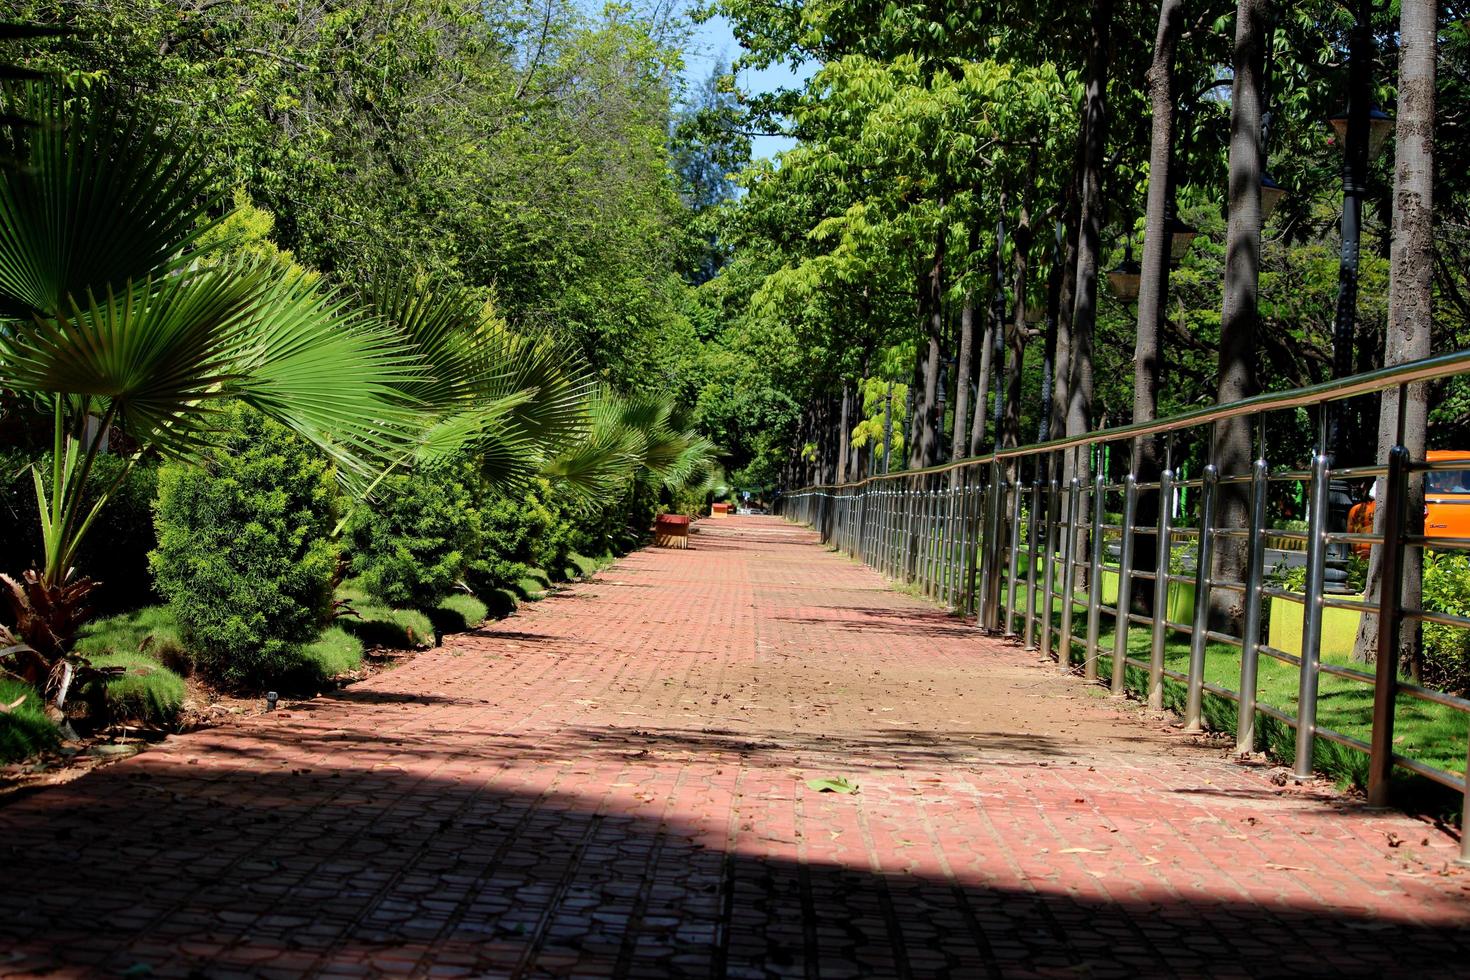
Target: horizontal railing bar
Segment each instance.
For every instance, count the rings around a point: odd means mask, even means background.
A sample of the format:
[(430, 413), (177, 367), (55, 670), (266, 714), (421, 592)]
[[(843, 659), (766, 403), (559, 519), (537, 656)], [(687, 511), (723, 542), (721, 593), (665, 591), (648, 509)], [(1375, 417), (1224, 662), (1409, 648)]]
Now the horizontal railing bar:
[(1294, 666), (1300, 666), (1301, 662), (1300, 657), (1265, 643), (1260, 643), (1257, 647), (1258, 651), (1279, 661)]
[(1243, 641), (1241, 638), (1221, 632), (1212, 630), (1206, 630), (1205, 635), (1207, 639), (1239, 647), (1243, 646)]
[(1202, 681), (1201, 686), (1203, 690), (1222, 696), (1230, 700), (1239, 702), (1239, 693), (1228, 688), (1206, 681)]
[(1405, 607), (1400, 612), (1404, 617), (1426, 622), (1454, 627), (1470, 629), (1470, 618), (1447, 613), (1438, 612), (1409, 607)]
[(1394, 753), (1392, 759), (1395, 765), (1416, 773), (1430, 779), (1455, 791), (1463, 793), (1465, 789), (1465, 781), (1463, 777), (1458, 777), (1451, 773), (1441, 770), (1405, 756)]
[(1400, 681), (1396, 686), (1396, 690), (1418, 700), (1441, 704), (1463, 712), (1470, 713), (1470, 700), (1421, 686), (1410, 682)]
[(1298, 723), (1296, 717), (1265, 703), (1258, 700), (1255, 705), (1256, 710), (1285, 724), (1294, 729), (1298, 727)]
[(1268, 392), (1225, 404), (1203, 406), (1165, 419), (1131, 424), (995, 452), (987, 456), (972, 457), (930, 467), (872, 476), (852, 484), (831, 484), (823, 486), (854, 486), (876, 481), (912, 478), (1029, 456), (1052, 453), (1200, 427), (1228, 419), (1310, 406), (1354, 397), (1404, 385), (1434, 380), (1470, 372), (1470, 351), (1461, 351), (1382, 368), (1341, 379), (1334, 379), (1283, 392)]
[(1333, 595), (1325, 594), (1320, 597), (1323, 607), (1346, 609), (1364, 612), (1377, 613), (1379, 609), (1377, 603), (1371, 603), (1358, 599), (1346, 599)]
[(1318, 726), (1315, 730), (1316, 734), (1329, 740), (1367, 754), (1371, 755), (1371, 746), (1366, 742), (1323, 726)]
[(1401, 539), (1406, 546), (1417, 546), (1426, 547), (1430, 550), (1463, 550), (1470, 549), (1470, 538), (1460, 538), (1438, 537), (1415, 534), (1405, 534)]
[(1357, 681), (1371, 685), (1375, 684), (1376, 680), (1374, 675), (1355, 669), (1327, 662), (1319, 662), (1318, 667), (1321, 672), (1327, 674)]

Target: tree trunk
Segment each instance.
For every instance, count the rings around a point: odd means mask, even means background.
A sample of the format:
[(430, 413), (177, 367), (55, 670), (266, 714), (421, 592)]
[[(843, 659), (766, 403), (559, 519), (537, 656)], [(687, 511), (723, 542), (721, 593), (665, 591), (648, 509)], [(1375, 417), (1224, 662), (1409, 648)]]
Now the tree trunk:
[(940, 388), (943, 358), (943, 237), (941, 233), (931, 270), (927, 278), (929, 292), (927, 326), (929, 353), (924, 382), (927, 412), (922, 437), (922, 466), (930, 466), (938, 461), (940, 445), (942, 420), (939, 416), (941, 400)]
[[(1103, 197), (1103, 173), (1109, 120), (1106, 101), (1109, 37), (1113, 11), (1113, 0), (1094, 0), (1085, 101), (1085, 157), (1081, 175), (1077, 251), (1071, 325), (1068, 334), (1068, 381), (1066, 397), (1065, 435), (1082, 435), (1091, 429), (1093, 347), (1103, 219), (1106, 203)], [(1075, 515), (1078, 527), (1073, 543), (1077, 554), (1086, 547), (1089, 497), (1079, 497)], [(1064, 480), (1086, 476), (1085, 455), (1081, 449), (1065, 455)]]
[[(1168, 266), (1171, 244), (1166, 225), (1174, 183), (1172, 171), (1175, 124), (1175, 59), (1183, 21), (1183, 0), (1162, 0), (1152, 64), (1146, 77), (1152, 116), (1146, 211), (1137, 317), (1134, 368), (1135, 383), (1132, 421), (1137, 425), (1157, 418), (1162, 348), (1162, 325), (1168, 290)], [(1157, 438), (1135, 439), (1133, 466), (1140, 483), (1157, 482), (1161, 469), (1160, 442)], [(1167, 570), (1167, 563), (1158, 561), (1157, 543), (1152, 535), (1138, 535), (1134, 547), (1135, 569), (1152, 569), (1157, 574)], [(1157, 490), (1139, 493), (1137, 520), (1143, 527), (1156, 524), (1159, 503)], [(1135, 578), (1132, 602), (1135, 606), (1152, 602), (1153, 582)]]
[[(1217, 396), (1218, 404), (1233, 403), (1256, 393), (1256, 336), (1258, 320), (1257, 302), (1261, 244), (1262, 99), (1264, 67), (1266, 0), (1238, 0), (1234, 58), (1228, 191), (1229, 209)], [(1243, 416), (1216, 423), (1214, 438), (1214, 461), (1222, 477), (1249, 472), (1252, 461), (1251, 420)], [(1243, 582), (1247, 555), (1246, 540), (1235, 535), (1216, 539), (1212, 572), (1214, 579)], [(1248, 525), (1249, 485), (1242, 483), (1220, 483), (1217, 508), (1219, 527), (1238, 529)], [(1212, 617), (1219, 628), (1233, 629), (1240, 612), (1240, 593), (1222, 589), (1212, 590)]]
[[(966, 436), (969, 426), (969, 403), (974, 337), (974, 306), (971, 292), (966, 290), (960, 313), (956, 387), (951, 455), (952, 459), (959, 459), (966, 454)], [(972, 260), (978, 248), (978, 226), (972, 222), (969, 240), (969, 254)], [(977, 409), (983, 412), (983, 403)]]
[[(988, 403), (997, 329), (998, 325), (994, 316), (987, 316), (981, 347), (977, 378), (978, 387), (970, 435), (969, 456), (979, 455), (983, 444), (988, 414)], [(970, 301), (970, 312), (972, 319), (975, 311)]]
[(1041, 368), (1041, 395), (1038, 410), (1038, 421), (1037, 436), (1038, 442), (1044, 442), (1051, 438), (1053, 371), (1056, 357), (1058, 337), (1058, 310), (1063, 273), (1061, 258), (1061, 241), (1057, 240), (1053, 247), (1048, 279), (1043, 348), (1043, 362)]
[[(921, 448), (923, 426), (929, 410), (924, 398), (925, 380), (928, 371), (930, 351), (922, 338), (928, 332), (926, 327), (916, 348), (915, 364), (908, 395), (909, 403), (908, 469), (919, 468), (922, 464)], [(921, 274), (917, 277), (916, 292), (918, 299), (918, 312), (921, 325), (928, 325), (928, 294), (925, 275)]]
[[(1006, 341), (1009, 352), (1005, 373), (1006, 378), (1004, 416), (1001, 431), (1001, 443), (1008, 448), (1018, 446), (1020, 441), (1021, 401), (1024, 353), (1028, 332), (1026, 316), (1029, 269), (1029, 254), (1033, 239), (1027, 197), (1022, 194), (1019, 218), (1013, 237), (1013, 309)], [(1031, 176), (1034, 182), (1034, 165)]]
[(849, 478), (850, 436), (850, 411), (851, 385), (849, 380), (844, 378), (841, 397), (837, 435), (837, 482), (846, 482)]
[(1071, 329), (1075, 296), (1077, 255), (1079, 243), (1080, 195), (1081, 165), (1073, 180), (1064, 223), (1064, 241), (1061, 253), (1061, 276), (1058, 289), (1053, 376), (1049, 429), (1053, 439), (1065, 435), (1070, 386), (1070, 374)]
[(1113, 11), (1113, 0), (1097, 0), (1093, 7), (1086, 93), (1086, 157), (1082, 177), (1075, 289), (1069, 348), (1069, 388), (1067, 402), (1066, 435), (1073, 436), (1087, 433), (1091, 424), (1093, 338), (1096, 319), (1098, 275), (1102, 247), (1101, 234), (1106, 203), (1103, 197), (1103, 175), (1109, 121), (1106, 100), (1109, 37)]
[[(1435, 109), (1437, 4), (1431, 0), (1402, 0), (1401, 7), (1394, 199), (1388, 316), (1384, 361), (1386, 366), (1428, 357), (1431, 351), (1433, 256), (1433, 141)], [(1426, 443), (1427, 389), (1421, 384), (1408, 387), (1403, 421), (1403, 444), (1413, 460), (1422, 460)], [(1398, 393), (1386, 390), (1382, 396), (1379, 416), (1378, 459), (1382, 461), (1399, 438)], [(1422, 549), (1404, 549), (1402, 568), (1403, 605), (1419, 608), (1422, 582)], [(1400, 663), (1407, 663), (1416, 678), (1421, 674), (1418, 622), (1404, 621), (1399, 637)], [(1377, 652), (1377, 616), (1363, 616), (1354, 651), (1356, 660), (1372, 660)], [(1409, 533), (1422, 533), (1423, 476), (1411, 476), (1406, 511)], [(1372, 548), (1367, 575), (1367, 593), (1376, 603), (1382, 579), (1381, 548)], [(1376, 492), (1375, 531), (1382, 534), (1385, 493), (1382, 479)]]

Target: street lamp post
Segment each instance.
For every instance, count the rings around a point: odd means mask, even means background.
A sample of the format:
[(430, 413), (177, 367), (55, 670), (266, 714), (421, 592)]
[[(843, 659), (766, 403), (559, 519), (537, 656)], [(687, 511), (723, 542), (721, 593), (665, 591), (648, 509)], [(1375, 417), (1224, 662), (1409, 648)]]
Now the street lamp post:
[[(1343, 199), (1338, 288), (1332, 334), (1332, 378), (1343, 378), (1352, 374), (1358, 288), (1362, 209), (1370, 160), (1381, 150), (1391, 123), (1389, 116), (1372, 106), (1371, 73), (1375, 50), (1371, 21), (1371, 3), (1361, 2), (1350, 41), (1348, 64), (1348, 112), (1329, 120), (1343, 151), (1342, 180)], [(1350, 404), (1341, 400), (1323, 406), (1327, 414), (1326, 450), (1338, 466), (1347, 460), (1352, 433), (1349, 421)], [(1352, 500), (1349, 485), (1336, 479), (1329, 484), (1328, 507), (1329, 527), (1335, 531), (1345, 531)], [(1347, 544), (1337, 543), (1329, 547), (1325, 587), (1329, 592), (1347, 592)]]

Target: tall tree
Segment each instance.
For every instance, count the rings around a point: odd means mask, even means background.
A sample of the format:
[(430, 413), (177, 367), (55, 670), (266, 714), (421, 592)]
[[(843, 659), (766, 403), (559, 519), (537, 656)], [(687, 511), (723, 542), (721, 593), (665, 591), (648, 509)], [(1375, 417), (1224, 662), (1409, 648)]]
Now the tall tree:
[[(1162, 358), (1162, 328), (1168, 288), (1168, 266), (1171, 244), (1167, 221), (1172, 204), (1175, 119), (1176, 106), (1175, 61), (1183, 24), (1183, 0), (1161, 0), (1152, 63), (1145, 79), (1151, 111), (1151, 128), (1145, 225), (1134, 351), (1133, 423), (1151, 422), (1157, 417)], [(1133, 466), (1141, 484), (1157, 481), (1161, 468), (1158, 438), (1142, 438), (1135, 440)], [(1141, 535), (1135, 543), (1135, 567), (1154, 570), (1156, 574), (1167, 570), (1167, 556), (1160, 556), (1153, 536)], [(1156, 520), (1160, 503), (1157, 490), (1141, 495), (1137, 517), (1147, 526)], [(1149, 601), (1153, 591), (1151, 581), (1135, 578), (1135, 600)]]
[[(1217, 403), (1226, 405), (1257, 393), (1256, 350), (1261, 242), (1262, 103), (1267, 6), (1265, 0), (1239, 0), (1237, 7), (1232, 89), (1228, 192), (1229, 208), (1217, 391)], [(1213, 460), (1222, 476), (1247, 472), (1253, 462), (1250, 419), (1239, 417), (1215, 424)], [(1212, 573), (1217, 580), (1242, 581), (1247, 554), (1243, 539), (1231, 536), (1217, 540)], [(1236, 528), (1245, 526), (1248, 519), (1248, 487), (1239, 483), (1221, 483), (1218, 510), (1220, 526)], [(1212, 615), (1233, 620), (1238, 614), (1239, 594), (1218, 589), (1211, 594), (1221, 598)]]
[(1106, 208), (1103, 186), (1109, 117), (1106, 95), (1108, 77), (1110, 36), (1114, 5), (1113, 0), (1097, 0), (1092, 9), (1084, 114), (1086, 135), (1085, 164), (1082, 171), (1078, 246), (1072, 323), (1069, 333), (1069, 383), (1066, 435), (1081, 435), (1090, 429), (1093, 391), (1093, 346), (1097, 312), (1098, 280), (1102, 247), (1102, 230)]
[[(1402, 0), (1400, 7), (1399, 76), (1388, 317), (1384, 361), (1387, 366), (1430, 356), (1433, 322), (1434, 234), (1433, 190), (1437, 28), (1438, 4), (1433, 0)], [(1428, 409), (1428, 388), (1421, 384), (1408, 387), (1401, 421), (1396, 391), (1385, 392), (1380, 403), (1378, 459), (1384, 459), (1400, 437), (1412, 460), (1424, 457)], [(1410, 548), (1404, 551), (1401, 569), (1403, 604), (1418, 607), (1422, 580), (1422, 549)], [(1360, 660), (1373, 659), (1377, 648), (1376, 617), (1363, 616), (1354, 654)], [(1408, 662), (1418, 676), (1418, 624), (1407, 620), (1400, 629), (1401, 662)], [(1423, 477), (1411, 477), (1405, 513), (1411, 528), (1420, 526), (1423, 514)], [(1368, 565), (1367, 593), (1376, 597), (1382, 584), (1382, 548), (1373, 548)], [(1375, 509), (1375, 531), (1382, 533), (1386, 506)], [(1382, 479), (1375, 496), (1380, 503), (1386, 500)]]

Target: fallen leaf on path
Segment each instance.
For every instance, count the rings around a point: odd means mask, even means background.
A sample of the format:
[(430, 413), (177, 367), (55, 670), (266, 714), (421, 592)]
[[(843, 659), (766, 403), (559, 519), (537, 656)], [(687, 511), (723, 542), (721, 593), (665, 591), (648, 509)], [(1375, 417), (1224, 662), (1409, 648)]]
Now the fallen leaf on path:
[(1082, 847), (1075, 847), (1063, 849), (1057, 853), (1064, 854), (1096, 853), (1098, 854), (1107, 853), (1107, 849), (1093, 849)]
[(1270, 870), (1287, 871), (1299, 871), (1303, 872), (1311, 870), (1305, 867), (1284, 865), (1271, 863), (1267, 863), (1265, 867)]
[(858, 785), (843, 777), (831, 777), (827, 778), (816, 778), (807, 780), (806, 784), (809, 788), (818, 792), (830, 792), (844, 794), (855, 794), (858, 790)]

